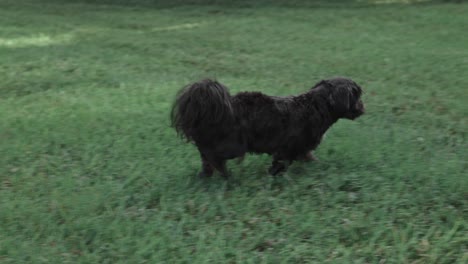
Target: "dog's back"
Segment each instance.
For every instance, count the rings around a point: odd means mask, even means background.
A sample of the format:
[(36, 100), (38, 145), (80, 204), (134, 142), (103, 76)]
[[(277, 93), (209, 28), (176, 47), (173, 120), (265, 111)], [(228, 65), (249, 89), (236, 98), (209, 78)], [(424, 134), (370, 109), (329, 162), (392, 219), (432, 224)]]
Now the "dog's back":
[(243, 132), (246, 139), (249, 152), (258, 153), (265, 153), (272, 154), (280, 148), (285, 142), (287, 136), (286, 134), (295, 118), (292, 114), (290, 110), (292, 102), (291, 97), (281, 97), (269, 96), (259, 92), (243, 92), (234, 96), (231, 101), (237, 119), (241, 126)]

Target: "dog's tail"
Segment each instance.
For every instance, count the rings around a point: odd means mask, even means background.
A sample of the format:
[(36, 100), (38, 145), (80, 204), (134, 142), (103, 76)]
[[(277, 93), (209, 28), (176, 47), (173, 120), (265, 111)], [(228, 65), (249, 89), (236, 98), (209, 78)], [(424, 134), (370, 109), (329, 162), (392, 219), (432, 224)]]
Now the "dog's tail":
[(231, 97), (228, 88), (216, 81), (207, 79), (188, 85), (180, 90), (178, 94), (175, 102), (172, 107), (171, 116), (172, 127), (176, 129), (177, 133), (188, 140), (194, 140), (193, 136), (198, 133), (203, 133), (215, 126), (219, 129), (222, 126), (226, 127), (233, 122), (234, 118), (233, 109), (231, 103)]

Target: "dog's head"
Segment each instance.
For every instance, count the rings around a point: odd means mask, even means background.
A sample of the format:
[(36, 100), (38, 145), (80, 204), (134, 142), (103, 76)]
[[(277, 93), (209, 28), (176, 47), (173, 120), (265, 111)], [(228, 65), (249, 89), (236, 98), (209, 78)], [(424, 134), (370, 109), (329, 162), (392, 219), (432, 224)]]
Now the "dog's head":
[(363, 103), (361, 99), (362, 91), (361, 87), (354, 82), (350, 79), (342, 77), (338, 77), (326, 80), (323, 80), (313, 87), (318, 88), (323, 90), (323, 92), (327, 97), (328, 102), (333, 110), (338, 116), (338, 118), (345, 118), (353, 120), (365, 113), (365, 108)]

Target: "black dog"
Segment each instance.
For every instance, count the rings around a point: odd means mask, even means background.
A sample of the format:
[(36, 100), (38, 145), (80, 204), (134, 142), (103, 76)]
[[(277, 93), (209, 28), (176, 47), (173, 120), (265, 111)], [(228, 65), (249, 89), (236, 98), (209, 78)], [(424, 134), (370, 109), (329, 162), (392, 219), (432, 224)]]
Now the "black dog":
[(181, 136), (195, 143), (201, 155), (202, 163), (202, 170), (199, 176), (210, 176), (216, 168), (227, 179), (226, 160), (244, 156), (247, 153), (266, 153), (273, 156), (273, 162), (268, 172), (273, 176), (285, 170), (294, 160), (315, 159), (310, 152), (318, 146), (325, 132), (340, 118), (354, 119), (364, 114), (364, 106), (360, 98), (362, 93), (361, 88), (352, 80), (345, 78), (334, 78), (327, 80), (322, 80), (307, 92), (297, 96), (283, 97), (268, 96), (258, 92), (241, 92), (234, 96), (230, 95), (228, 89), (217, 81), (207, 79), (188, 85), (179, 92), (172, 109), (171, 116), (172, 125)]

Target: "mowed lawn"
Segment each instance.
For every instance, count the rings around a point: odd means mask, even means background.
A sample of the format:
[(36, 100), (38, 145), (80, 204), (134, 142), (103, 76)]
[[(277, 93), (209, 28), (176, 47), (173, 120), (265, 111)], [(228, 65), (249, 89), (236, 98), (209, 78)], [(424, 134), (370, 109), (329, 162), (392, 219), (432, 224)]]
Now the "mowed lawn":
[[(467, 119), (468, 113), (468, 4), (459, 2), (383, 3), (376, 1), (238, 1), (182, 1), (154, 3), (147, 1), (65, 1), (1, 0), (0, 6), (0, 263), (468, 263), (468, 227)], [(195, 177), (201, 165), (195, 147), (180, 140), (169, 125), (169, 112), (177, 90), (188, 83), (206, 77), (216, 78), (228, 86), (232, 92), (256, 90), (272, 95), (290, 95), (304, 92), (322, 79), (338, 75), (351, 77), (363, 87), (367, 114), (355, 121), (342, 120), (333, 126), (316, 152), (320, 162), (295, 163), (286, 174), (273, 178), (266, 173), (271, 159), (265, 155), (249, 155), (242, 164), (228, 163), (234, 179), (228, 183), (218, 175), (204, 180)]]

